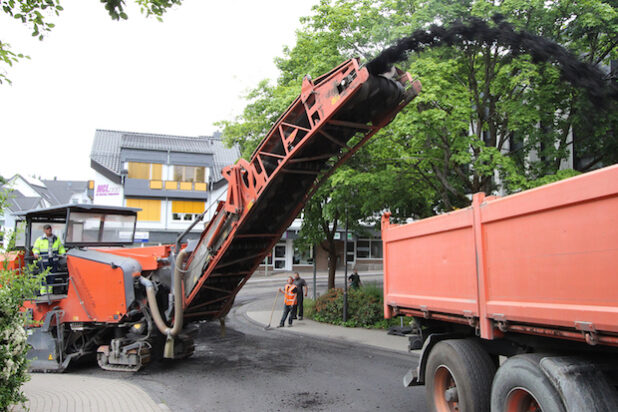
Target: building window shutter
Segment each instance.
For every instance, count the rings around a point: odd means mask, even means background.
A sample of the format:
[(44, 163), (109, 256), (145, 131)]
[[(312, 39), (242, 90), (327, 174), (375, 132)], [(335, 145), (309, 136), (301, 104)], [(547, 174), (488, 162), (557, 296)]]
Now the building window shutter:
[(136, 162), (128, 162), (128, 173), (127, 177), (133, 179), (156, 180), (162, 180), (162, 164), (156, 164)]
[(162, 165), (160, 164), (152, 164), (151, 171), (151, 179), (154, 180), (162, 180)]
[(128, 173), (127, 177), (134, 179), (146, 179), (146, 180), (150, 179), (150, 163), (129, 162), (128, 167)]
[(139, 221), (161, 221), (161, 201), (156, 199), (136, 199), (126, 198), (126, 206), (128, 207), (141, 208), (142, 210), (138, 212), (137, 219)]
[(172, 203), (172, 213), (182, 213), (201, 214), (204, 210), (205, 206), (205, 202), (201, 201), (186, 201), (174, 200)]

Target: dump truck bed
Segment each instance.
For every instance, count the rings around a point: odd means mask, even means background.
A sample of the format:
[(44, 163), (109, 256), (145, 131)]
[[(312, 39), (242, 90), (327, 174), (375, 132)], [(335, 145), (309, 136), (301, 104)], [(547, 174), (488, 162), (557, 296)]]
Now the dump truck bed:
[(390, 225), (386, 215), (383, 222), (385, 316), (404, 314), (478, 326), (481, 338), (493, 339), (507, 332), (534, 334), (618, 346), (618, 167), (614, 166), (538, 188), (502, 198), (474, 195), (472, 207), (405, 225)]

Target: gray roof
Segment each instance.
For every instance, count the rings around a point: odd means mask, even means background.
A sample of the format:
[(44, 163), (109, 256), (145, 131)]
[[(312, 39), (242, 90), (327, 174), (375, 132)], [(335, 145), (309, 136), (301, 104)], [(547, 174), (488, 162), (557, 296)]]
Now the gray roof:
[(120, 177), (122, 167), (120, 159), (121, 148), (126, 148), (144, 150), (213, 154), (214, 164), (213, 176), (215, 181), (222, 179), (221, 170), (225, 166), (233, 164), (240, 156), (240, 152), (237, 146), (229, 148), (224, 145), (218, 132), (211, 136), (204, 136), (194, 137), (158, 134), (129, 132), (97, 129), (91, 151), (91, 160), (116, 175)]
[(65, 203), (69, 203), (73, 195), (86, 192), (88, 185), (88, 181), (39, 180), (41, 181), (24, 178), (18, 174), (9, 179), (9, 182), (19, 177), (29, 185), (39, 196), (27, 197), (16, 189), (12, 187), (10, 183), (0, 186), (0, 189), (6, 189), (10, 190), (9, 198), (7, 204), (8, 208), (13, 212), (28, 210), (37, 208), (41, 206), (44, 199), (48, 204), (53, 206)]
[(86, 192), (88, 188), (88, 181), (75, 181), (53, 180), (42, 180), (49, 192), (57, 201), (52, 204), (63, 204), (70, 203), (72, 197), (76, 194)]
[(97, 130), (95, 136), (91, 152), (91, 160), (99, 164), (115, 174), (119, 175), (121, 170), (120, 157), (120, 152), (122, 132), (103, 130)]
[(228, 148), (219, 137), (221, 135), (216, 133), (215, 137), (210, 138), (211, 147), (214, 154), (214, 180), (218, 181), (222, 179), (221, 170), (225, 167), (234, 164), (240, 157), (240, 150), (236, 145), (232, 148)]
[(13, 212), (29, 210), (38, 207), (41, 200), (41, 198), (37, 197), (26, 197), (22, 195), (18, 192), (13, 192), (8, 201), (7, 207)]
[(127, 148), (160, 151), (167, 151), (210, 154), (212, 151), (208, 141), (209, 137), (192, 137), (172, 136), (145, 134), (123, 134), (121, 138), (121, 148)]

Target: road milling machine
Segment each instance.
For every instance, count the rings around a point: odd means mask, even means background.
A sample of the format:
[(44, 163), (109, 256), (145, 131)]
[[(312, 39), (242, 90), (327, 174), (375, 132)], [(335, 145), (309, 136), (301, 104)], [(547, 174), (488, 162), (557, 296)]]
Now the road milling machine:
[(185, 242), (182, 233), (175, 244), (158, 246), (132, 247), (138, 209), (85, 205), (72, 205), (24, 212), (26, 252), (17, 256), (17, 265), (28, 264), (32, 259), (30, 248), (36, 232), (46, 223), (62, 225), (67, 253), (59, 262), (52, 293), (40, 296), (24, 305), (34, 321), (28, 331), (33, 371), (63, 371), (73, 360), (96, 356), (100, 367), (107, 370), (136, 371), (149, 362), (152, 357), (179, 359), (191, 356), (194, 346), (190, 326), (192, 322), (224, 319), (232, 306), (236, 295), (267, 255), (319, 185), (378, 131), (389, 123), (420, 91), (420, 83), (412, 79), (410, 75), (395, 68), (387, 75), (374, 76), (356, 59), (351, 59), (316, 79), (304, 78), (300, 94), (274, 124), (248, 161), (243, 159), (222, 170), (228, 182), (227, 199), (216, 204), (216, 211), (197, 240)]

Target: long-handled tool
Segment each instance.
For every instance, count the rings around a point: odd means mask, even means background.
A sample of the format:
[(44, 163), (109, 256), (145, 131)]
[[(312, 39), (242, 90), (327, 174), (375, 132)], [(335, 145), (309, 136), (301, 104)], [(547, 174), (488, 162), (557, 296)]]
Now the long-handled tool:
[(280, 292), (277, 289), (274, 302), (272, 308), (268, 325), (267, 326), (266, 325), (264, 329), (267, 330), (270, 328), (274, 311), (278, 298)]

